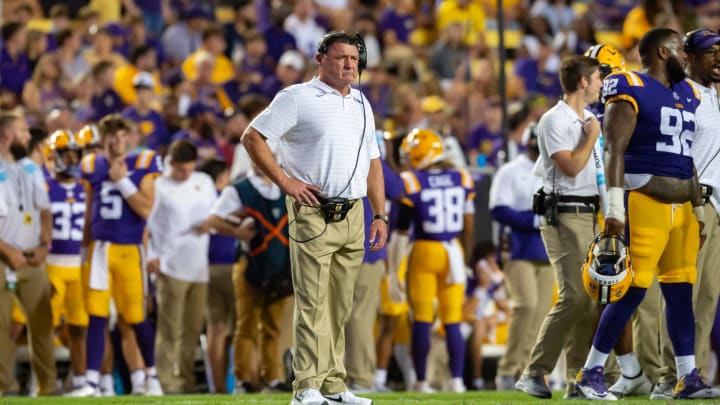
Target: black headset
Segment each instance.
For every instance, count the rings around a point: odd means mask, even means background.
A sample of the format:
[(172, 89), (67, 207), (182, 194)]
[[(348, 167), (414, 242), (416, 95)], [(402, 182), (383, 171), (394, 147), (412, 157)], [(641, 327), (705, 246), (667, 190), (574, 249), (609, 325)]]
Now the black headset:
[(322, 54), (327, 54), (328, 49), (333, 43), (338, 42), (348, 43), (356, 46), (359, 52), (358, 61), (358, 72), (361, 73), (367, 67), (367, 49), (363, 38), (357, 31), (353, 36), (343, 31), (335, 31), (324, 35), (318, 45), (317, 53)]

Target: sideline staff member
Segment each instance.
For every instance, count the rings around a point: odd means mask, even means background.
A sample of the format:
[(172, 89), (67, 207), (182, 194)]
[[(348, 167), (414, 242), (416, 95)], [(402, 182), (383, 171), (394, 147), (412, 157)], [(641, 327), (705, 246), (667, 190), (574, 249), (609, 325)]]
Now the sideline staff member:
[[(370, 250), (377, 251), (384, 246), (387, 236), (387, 217), (384, 210), (384, 183), (371, 106), (361, 92), (349, 86), (364, 66), (365, 48), (361, 37), (333, 31), (321, 39), (316, 57), (320, 75), (302, 84), (291, 86), (279, 92), (270, 105), (253, 120), (243, 136), (242, 141), (254, 163), (275, 182), (288, 196), (290, 251), (295, 297), (294, 333), (296, 349), (293, 365), (295, 375), (293, 404), (371, 404), (372, 400), (356, 397), (346, 389), (344, 362), (345, 340), (344, 327), (350, 315), (355, 281), (363, 260), (365, 239), (362, 197), (367, 195), (374, 214), (369, 236)], [(264, 139), (281, 140), (284, 168), (279, 167)]]
[(37, 379), (40, 394), (52, 394), (56, 392), (56, 370), (54, 354), (52, 317), (50, 301), (51, 290), (44, 264), (51, 236), (51, 219), (49, 198), (45, 187), (36, 181), (34, 172), (41, 169), (34, 165), (22, 164), (14, 160), (10, 151), (12, 144), (19, 144), (25, 149), (30, 138), (26, 123), (21, 117), (4, 113), (0, 117), (0, 254), (2, 267), (0, 271), (0, 394), (11, 387), (13, 382), (14, 354), (15, 345), (11, 343), (9, 335), (13, 297), (17, 296), (28, 321), (31, 349), (31, 364)]
[(546, 196), (541, 233), (551, 265), (555, 271), (559, 289), (559, 299), (544, 320), (531, 353), (530, 363), (515, 387), (530, 395), (542, 398), (551, 398), (551, 393), (544, 380), (544, 376), (552, 371), (570, 333), (574, 333), (568, 344), (567, 358), (568, 376), (574, 375), (580, 368), (588, 350), (587, 343), (592, 335), (596, 306), (583, 287), (581, 270), (588, 247), (596, 232), (595, 214), (598, 209), (598, 186), (596, 178), (597, 171), (594, 159), (594, 148), (600, 132), (600, 124), (591, 112), (585, 109), (587, 105), (598, 101), (602, 84), (597, 60), (583, 56), (569, 56), (562, 61), (560, 79), (564, 94), (562, 99), (540, 119), (538, 126), (538, 142), (544, 171), (543, 178), (543, 189)]

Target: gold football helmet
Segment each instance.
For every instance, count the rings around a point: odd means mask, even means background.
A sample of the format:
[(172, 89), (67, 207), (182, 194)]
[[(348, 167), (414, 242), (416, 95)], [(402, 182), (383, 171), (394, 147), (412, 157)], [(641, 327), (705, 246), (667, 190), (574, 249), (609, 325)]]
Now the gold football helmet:
[(407, 161), (413, 169), (424, 169), (431, 165), (444, 159), (444, 148), (443, 139), (436, 133), (433, 130), (416, 128), (406, 136), (401, 145), (401, 151), (407, 159)]
[[(53, 171), (56, 173), (61, 173), (69, 176), (74, 177), (78, 174), (80, 154), (80, 146), (71, 131), (67, 130), (57, 130), (51, 134), (48, 143), (53, 164)], [(77, 155), (74, 161), (67, 162), (63, 155), (69, 151), (73, 151)]]
[(613, 46), (608, 44), (599, 44), (593, 46), (586, 51), (584, 55), (598, 60), (600, 64), (600, 68), (601, 78), (604, 78), (611, 73), (622, 71), (624, 72), (626, 63), (624, 57), (620, 51)]
[(606, 304), (618, 301), (626, 294), (630, 286), (634, 275), (631, 264), (629, 248), (622, 236), (606, 236), (602, 233), (594, 238), (589, 247), (587, 257), (582, 269), (582, 276), (584, 288), (592, 299), (602, 304)]
[(81, 148), (94, 147), (98, 147), (101, 145), (100, 134), (98, 129), (96, 125), (90, 124), (80, 129), (77, 135), (77, 142)]

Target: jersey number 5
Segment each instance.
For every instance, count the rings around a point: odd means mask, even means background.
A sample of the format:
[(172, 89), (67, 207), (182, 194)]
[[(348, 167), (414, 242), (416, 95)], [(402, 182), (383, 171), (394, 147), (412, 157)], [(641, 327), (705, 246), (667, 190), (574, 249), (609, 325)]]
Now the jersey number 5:
[[(695, 115), (691, 112), (665, 106), (661, 108), (660, 125), (660, 137), (656, 144), (656, 151), (670, 153), (686, 156), (691, 156), (691, 149), (694, 138), (694, 129), (696, 125)], [(692, 129), (687, 129), (683, 130), (684, 122), (690, 123)]]
[(101, 207), (100, 208), (100, 217), (107, 220), (116, 220), (121, 218), (122, 212), (123, 199), (112, 182), (108, 181), (104, 181), (101, 185), (100, 198)]
[(427, 206), (427, 216), (423, 223), (424, 232), (431, 233), (458, 232), (462, 230), (463, 226), (463, 214), (465, 193), (461, 187), (452, 187), (444, 189), (435, 189), (431, 188), (422, 190), (420, 196), (421, 201)]

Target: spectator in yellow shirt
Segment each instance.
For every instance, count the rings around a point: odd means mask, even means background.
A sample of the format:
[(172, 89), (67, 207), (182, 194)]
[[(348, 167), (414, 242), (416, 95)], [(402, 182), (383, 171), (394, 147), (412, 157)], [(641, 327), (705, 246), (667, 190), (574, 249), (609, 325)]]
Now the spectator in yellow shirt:
[(188, 80), (194, 80), (197, 76), (196, 64), (197, 57), (203, 53), (208, 53), (214, 57), (215, 61), (211, 78), (213, 83), (218, 85), (226, 82), (234, 77), (234, 68), (232, 63), (228, 57), (224, 55), (226, 45), (223, 28), (216, 26), (212, 26), (203, 31), (201, 47), (186, 58), (182, 65), (182, 69), (183, 73)]
[(162, 86), (157, 71), (157, 51), (151, 45), (140, 45), (131, 52), (130, 57), (130, 64), (118, 68), (115, 72), (115, 80), (113, 87), (120, 97), (125, 105), (133, 105), (137, 99), (137, 94), (133, 85), (133, 80), (138, 73), (143, 72), (148, 72), (152, 74), (154, 82), (153, 88), (156, 96), (162, 95)]
[(464, 33), (464, 41), (466, 45), (475, 45), (483, 39), (485, 28), (485, 14), (483, 8), (473, 0), (444, 0), (437, 10), (437, 28), (440, 33), (445, 27), (452, 23), (458, 23), (462, 26)]

